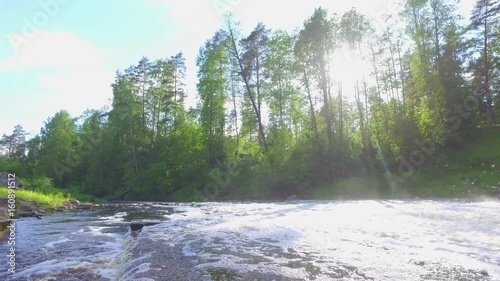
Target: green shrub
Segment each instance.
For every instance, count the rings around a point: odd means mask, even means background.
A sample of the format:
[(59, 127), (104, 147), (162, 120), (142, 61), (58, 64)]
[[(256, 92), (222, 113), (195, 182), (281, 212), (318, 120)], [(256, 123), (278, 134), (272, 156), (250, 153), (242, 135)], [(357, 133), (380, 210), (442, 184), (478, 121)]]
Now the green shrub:
[(26, 186), (27, 188), (28, 189), (39, 192), (44, 193), (55, 193), (60, 192), (60, 191), (56, 189), (53, 183), (52, 179), (44, 176), (40, 177), (38, 177), (31, 179), (27, 179), (21, 180), (22, 184)]

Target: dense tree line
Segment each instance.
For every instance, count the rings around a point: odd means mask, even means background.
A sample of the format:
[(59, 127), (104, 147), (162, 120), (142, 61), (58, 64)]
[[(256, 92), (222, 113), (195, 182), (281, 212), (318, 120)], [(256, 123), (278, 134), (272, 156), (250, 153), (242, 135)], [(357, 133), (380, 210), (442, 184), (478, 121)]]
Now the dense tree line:
[[(365, 16), (353, 9), (339, 16), (318, 7), (297, 32), (270, 30), (261, 22), (247, 35), (243, 34), (239, 25), (232, 17), (226, 17), (224, 26), (201, 47), (196, 61), (198, 68), (197, 94), (200, 102), (195, 108), (185, 109), (185, 63), (182, 53), (155, 62), (144, 58), (123, 72), (118, 71), (112, 87), (113, 101), (111, 109), (91, 110), (76, 119), (63, 110), (50, 117), (38, 136), (26, 141), (21, 127), (17, 127), (12, 135), (4, 135), (1, 144), (6, 158), (20, 163), (18, 169), (28, 176), (48, 176), (61, 188), (75, 187), (94, 196), (134, 199), (183, 200), (234, 198), (272, 198), (295, 194), (306, 196), (316, 187), (333, 183), (339, 179), (356, 176), (382, 178), (396, 174), (402, 159), (411, 156), (415, 148), (424, 143), (439, 147), (461, 144), (472, 127), (492, 126), (498, 123), (500, 72), (500, 0), (478, 0), (468, 25), (463, 26), (457, 13), (457, 2), (449, 0), (405, 0), (400, 16), (387, 16), (385, 26), (381, 31)], [(353, 84), (347, 84), (334, 75), (335, 70), (351, 67), (338, 64), (333, 58), (339, 53), (358, 56), (364, 61)]]

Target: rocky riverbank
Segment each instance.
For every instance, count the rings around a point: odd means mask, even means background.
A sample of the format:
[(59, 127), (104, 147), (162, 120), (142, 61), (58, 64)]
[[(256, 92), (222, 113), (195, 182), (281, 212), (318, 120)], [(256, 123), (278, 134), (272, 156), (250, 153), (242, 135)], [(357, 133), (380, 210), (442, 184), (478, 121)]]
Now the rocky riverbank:
[[(56, 212), (63, 212), (71, 210), (89, 210), (94, 208), (97, 204), (89, 203), (82, 203), (77, 200), (73, 199), (64, 202), (62, 206), (55, 208), (49, 208), (43, 207), (38, 204), (34, 201), (27, 201), (19, 199), (16, 199), (16, 209), (14, 213), (15, 218), (34, 217), (41, 218), (43, 215)], [(0, 198), (0, 232), (4, 231), (11, 219), (9, 212), (8, 199), (6, 198)]]

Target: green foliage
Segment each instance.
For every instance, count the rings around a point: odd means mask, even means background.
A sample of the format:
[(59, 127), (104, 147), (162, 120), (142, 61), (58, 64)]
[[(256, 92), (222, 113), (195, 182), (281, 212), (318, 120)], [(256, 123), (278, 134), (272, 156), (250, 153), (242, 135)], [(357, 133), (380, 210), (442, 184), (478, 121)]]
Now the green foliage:
[(102, 198), (98, 198), (88, 193), (83, 193), (86, 191), (80, 187), (81, 186), (73, 185), (68, 188), (66, 196), (69, 198), (73, 198), (81, 202), (103, 203), (104, 203), (108, 202)]
[(57, 193), (58, 191), (55, 187), (51, 178), (43, 176), (39, 177), (38, 177), (31, 179), (21, 179), (22, 184), (28, 189), (38, 192), (43, 193)]
[(76, 153), (77, 139), (75, 123), (67, 111), (60, 111), (54, 115), (54, 117), (48, 119), (41, 131), (40, 139), (41, 145), (39, 152), (37, 169), (35, 171), (35, 175), (45, 175), (53, 179), (54, 183), (58, 186), (63, 187), (68, 187), (72, 179), (73, 168), (77, 164), (78, 158)]
[[(484, 144), (457, 154), (457, 147), (463, 147), (476, 138), (475, 127), (493, 124), (493, 110), (498, 114), (500, 75), (498, 20), (498, 1), (479, 0), (473, 13), (471, 29), (478, 33), (465, 35), (467, 28), (459, 22), (454, 2), (442, 0), (406, 0), (401, 17), (385, 17), (385, 26), (379, 29), (363, 15), (353, 9), (341, 15), (330, 15), (326, 9), (317, 8), (297, 32), (291, 33), (281, 30), (270, 30), (261, 22), (247, 35), (242, 34), (238, 25), (232, 18), (201, 47), (196, 62), (198, 69), (197, 96), (199, 103), (195, 108), (185, 109), (185, 60), (182, 52), (154, 62), (145, 57), (123, 71), (117, 71), (112, 87), (113, 99), (111, 109), (90, 110), (75, 119), (63, 110), (49, 118), (38, 136), (26, 141), (21, 126), (0, 140), (0, 171), (14, 172), (22, 178), (34, 178), (22, 182), (38, 191), (57, 193), (54, 185), (87, 202), (102, 199), (201, 201), (207, 200), (283, 198), (295, 194), (303, 198), (341, 198), (422, 195), (459, 195), (467, 191), (468, 186), (457, 183), (482, 172), (483, 192), (494, 183), (495, 171), (483, 171), (482, 164), (493, 165), (498, 155), (492, 144)], [(387, 172), (396, 173), (402, 162), (407, 160), (422, 142), (431, 143), (436, 148), (414, 172), (399, 185), (405, 189), (390, 191), (388, 183), (381, 179)], [(335, 65), (337, 55), (358, 56), (364, 63), (354, 81), (343, 81), (333, 73), (355, 66), (349, 59), (348, 65)], [(493, 132), (480, 138), (489, 139)]]
[(22, 164), (22, 163), (16, 160), (12, 159), (10, 159), (2, 155), (0, 155), (0, 171), (3, 171), (11, 173), (16, 174), (17, 177), (21, 178), (25, 177), (27, 173), (26, 172), (25, 168)]

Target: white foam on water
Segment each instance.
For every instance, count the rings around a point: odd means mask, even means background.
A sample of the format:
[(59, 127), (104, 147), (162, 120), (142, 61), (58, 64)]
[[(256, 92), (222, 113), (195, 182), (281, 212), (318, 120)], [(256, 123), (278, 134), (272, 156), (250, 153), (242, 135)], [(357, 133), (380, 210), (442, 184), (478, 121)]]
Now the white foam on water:
[[(92, 224), (99, 223), (104, 220), (89, 221), (86, 216), (85, 219), (80, 221), (77, 219), (73, 221), (67, 226), (60, 224), (54, 226), (60, 227), (60, 235), (56, 235), (48, 234), (47, 236), (39, 235), (36, 239), (43, 241), (50, 240), (39, 245), (34, 244), (32, 248), (21, 249), (22, 251), (39, 252), (42, 257), (38, 256), (32, 263), (26, 264), (19, 264), (18, 272), (13, 277), (17, 280), (27, 279), (31, 276), (54, 276), (58, 274), (63, 274), (69, 269), (77, 269), (82, 267), (86, 270), (101, 275), (103, 279), (115, 280), (119, 265), (116, 260), (122, 255), (124, 250), (123, 245), (124, 233), (106, 232), (114, 226), (97, 226)], [(35, 231), (40, 227), (36, 224), (31, 226), (29, 221), (23, 221), (24, 225), (25, 231)], [(57, 220), (60, 216), (66, 216), (66, 214), (55, 214), (54, 217), (48, 217), (48, 220), (52, 219)], [(76, 231), (64, 228), (76, 227)], [(23, 255), (20, 251), (18, 255)], [(113, 219), (109, 219), (106, 223)], [(39, 259), (43, 258), (47, 260)]]
[(113, 215), (109, 216), (99, 216), (98, 219), (99, 219), (106, 222), (106, 223), (110, 223), (123, 222), (124, 217), (128, 216), (127, 215), (127, 212), (118, 212)]
[[(158, 225), (144, 227), (139, 237), (133, 239), (128, 235), (105, 233), (111, 226), (102, 226), (102, 222), (107, 223), (115, 222), (126, 216), (125, 211), (99, 218), (99, 223), (94, 222), (67, 235), (63, 235), (48, 243), (44, 242), (46, 254), (50, 259), (31, 266), (18, 273), (15, 277), (23, 278), (35, 274), (47, 274), (83, 266), (106, 278), (115, 279), (124, 251), (143, 241), (150, 239), (167, 247), (180, 246), (183, 254), (191, 258), (196, 268), (205, 269), (216, 267), (228, 268), (238, 272), (255, 271), (300, 279), (310, 279), (310, 269), (320, 271), (314, 280), (332, 280), (325, 274), (337, 270), (348, 270), (352, 276), (342, 280), (357, 279), (352, 268), (377, 280), (418, 280), (434, 271), (455, 269), (486, 270), (492, 280), (500, 280), (500, 202), (418, 201), (392, 201), (313, 202), (301, 201), (290, 203), (208, 203), (194, 204), (148, 205), (158, 208), (173, 207), (175, 212)], [(156, 256), (154, 251), (137, 258), (125, 261), (129, 265), (135, 265), (122, 275), (120, 280), (139, 280), (132, 277), (138, 273), (158, 270), (146, 261)], [(67, 245), (64, 243), (74, 243), (83, 254), (73, 258), (61, 256), (53, 260), (49, 253)], [(85, 255), (85, 243), (80, 250), (77, 244), (82, 242), (100, 241), (92, 247), (100, 250)], [(143, 208), (144, 204), (137, 204), (138, 208)]]
[(68, 242), (72, 241), (68, 238), (67, 237), (63, 238), (59, 240), (47, 243), (45, 245), (46, 248), (53, 248), (55, 245), (67, 242)]
[(150, 265), (152, 264), (150, 263), (142, 263), (127, 270), (124, 274), (120, 276), (120, 280), (126, 281), (129, 280), (137, 280), (134, 276), (134, 275), (142, 273), (149, 272), (151, 269)]
[(51, 274), (63, 271), (71, 268), (90, 267), (91, 263), (82, 261), (70, 260), (65, 259), (61, 260), (51, 259), (53, 260), (47, 260), (30, 267), (24, 270), (20, 271), (13, 275), (14, 278), (28, 277), (35, 274), (38, 275)]
[[(200, 266), (219, 266), (237, 269), (245, 268), (273, 273), (269, 268), (277, 265), (282, 274), (298, 276), (296, 271), (301, 269), (285, 268), (291, 258), (280, 258), (275, 247), (285, 252), (290, 248), (300, 258), (307, 256), (326, 263), (313, 263), (324, 272), (328, 272), (328, 266), (332, 264), (351, 266), (377, 280), (415, 280), (440, 266), (448, 267), (451, 271), (457, 267), (479, 271), (485, 269), (493, 279), (500, 279), (500, 228), (495, 218), (500, 212), (500, 204), (496, 202), (478, 202), (470, 203), (443, 201), (394, 201), (315, 202), (281, 203), (253, 203), (237, 204), (223, 203), (201, 204), (197, 207), (187, 206), (183, 208), (186, 213), (169, 216), (171, 220), (149, 228), (146, 237), (171, 242), (182, 247), (184, 255), (200, 258)], [(239, 255), (249, 255), (263, 260), (259, 263), (243, 265)]]

